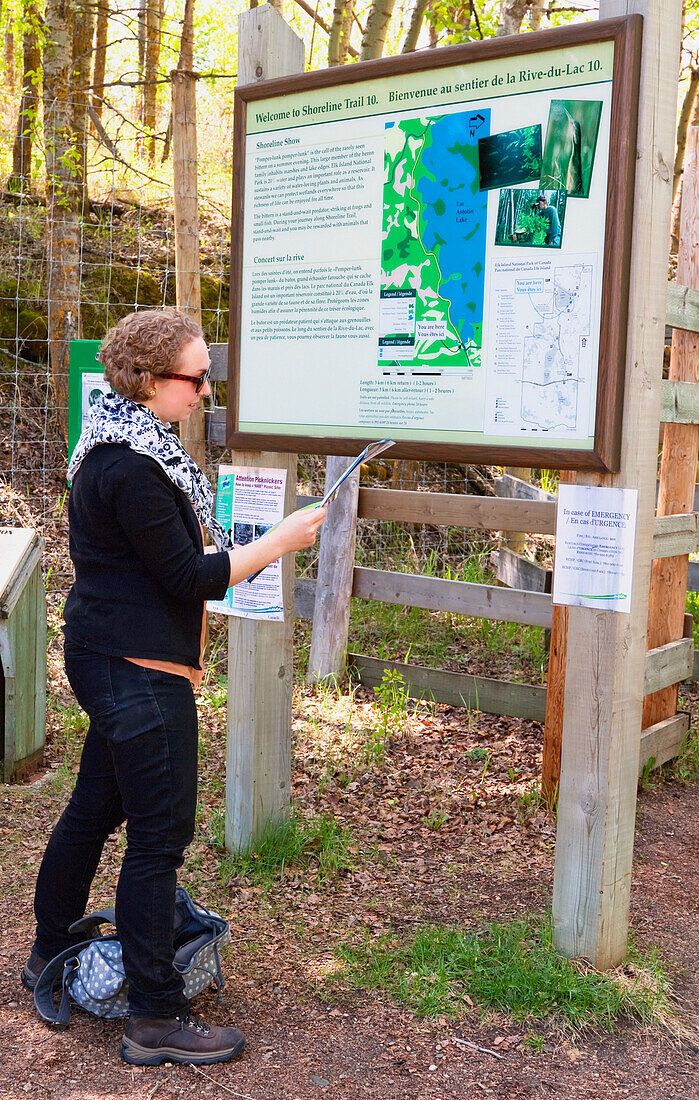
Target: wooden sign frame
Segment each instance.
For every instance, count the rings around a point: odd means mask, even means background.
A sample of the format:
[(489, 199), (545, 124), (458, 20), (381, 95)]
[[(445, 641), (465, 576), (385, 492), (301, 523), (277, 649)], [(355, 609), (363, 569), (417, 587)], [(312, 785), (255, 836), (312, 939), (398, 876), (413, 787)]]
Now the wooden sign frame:
[(359, 449), (377, 435), (361, 438), (287, 434), (281, 424), (278, 431), (259, 433), (239, 430), (238, 420), (241, 361), (240, 345), (243, 265), (243, 210), (247, 106), (258, 100), (321, 89), (355, 85), (363, 81), (478, 62), (530, 56), (541, 52), (612, 41), (614, 46), (608, 167), (594, 442), (592, 449), (538, 446), (523, 439), (522, 445), (470, 444), (400, 440), (392, 450), (392, 457), (445, 461), (498, 463), (568, 469), (614, 471), (619, 469), (625, 359), (641, 49), (642, 17), (635, 15), (518, 36), (487, 39), (481, 42), (432, 50), (239, 86), (235, 94), (235, 117), (230, 308), (227, 444), (230, 448), (345, 455)]

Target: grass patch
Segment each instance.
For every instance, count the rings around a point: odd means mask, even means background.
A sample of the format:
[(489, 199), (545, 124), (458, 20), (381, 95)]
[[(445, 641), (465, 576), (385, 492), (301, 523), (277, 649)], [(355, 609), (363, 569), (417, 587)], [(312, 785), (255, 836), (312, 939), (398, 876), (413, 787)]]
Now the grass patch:
[(52, 784), (56, 794), (67, 786), (71, 789), (75, 786), (77, 771), (85, 735), (89, 726), (89, 717), (74, 703), (63, 706), (50, 694), (47, 700), (47, 708), (54, 713), (54, 721), (53, 750), (60, 762), (52, 778)]
[(695, 648), (699, 647), (699, 593), (688, 591), (686, 595), (686, 612), (693, 615), (694, 623), (694, 642)]
[(595, 1026), (611, 1030), (619, 1017), (634, 1018), (645, 1022), (671, 1016), (667, 980), (656, 956), (650, 954), (643, 960), (633, 955), (623, 972), (599, 973), (557, 954), (553, 946), (550, 918), (533, 917), (508, 923), (488, 925), (482, 932), (470, 933), (441, 926), (426, 926), (404, 942), (391, 937), (338, 949), (341, 965), (328, 980), (356, 989), (381, 990), (421, 1017), (460, 1016), (473, 1007), (506, 1012), (518, 1021), (549, 1020), (574, 1027)]
[[(349, 649), (381, 659), (411, 663), (424, 666), (496, 675), (537, 684), (545, 681), (547, 660), (544, 628), (485, 619), (472, 618), (450, 613), (360, 599), (351, 603)], [(482, 584), (493, 584), (493, 576), (489, 564), (489, 554), (496, 544), (488, 540), (484, 545), (478, 532), (469, 547), (464, 547), (464, 531), (453, 529), (459, 540), (452, 539), (452, 529), (440, 528), (444, 543), (436, 549), (417, 545), (410, 535), (398, 525), (385, 522), (372, 524), (360, 520), (363, 537), (358, 540), (356, 563), (374, 568)], [(307, 672), (312, 624), (297, 620), (295, 627), (297, 673), (303, 678)]]
[(687, 784), (697, 781), (699, 777), (699, 727), (691, 725), (680, 746), (678, 754), (672, 767), (672, 774), (677, 781)]
[(354, 864), (350, 850), (351, 834), (326, 815), (318, 815), (306, 820), (293, 811), (288, 819), (268, 824), (259, 840), (239, 856), (229, 855), (223, 858), (219, 866), (219, 874), (222, 884), (239, 875), (258, 885), (268, 886), (283, 878), (286, 872), (315, 868), (321, 881), (330, 879)]
[[(449, 613), (364, 600), (353, 600), (350, 624), (351, 647), (380, 658), (443, 667), (448, 663), (468, 665), (473, 658), (474, 647), (479, 651), (485, 664), (495, 666), (514, 657), (526, 663), (529, 678), (539, 681), (545, 677), (546, 654), (543, 628), (485, 619), (470, 618)], [(415, 562), (407, 554), (386, 566), (398, 572), (409, 572), (472, 583), (489, 584), (493, 582), (487, 551), (476, 551), (456, 564), (445, 561), (433, 553), (425, 560)]]

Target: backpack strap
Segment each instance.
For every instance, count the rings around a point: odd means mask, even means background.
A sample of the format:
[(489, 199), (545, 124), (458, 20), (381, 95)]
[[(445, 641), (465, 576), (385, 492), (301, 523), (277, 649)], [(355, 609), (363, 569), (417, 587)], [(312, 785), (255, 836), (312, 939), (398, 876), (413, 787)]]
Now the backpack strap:
[(71, 924), (69, 928), (70, 933), (81, 936), (83, 938), (97, 938), (100, 934), (101, 925), (105, 923), (110, 923), (115, 926), (115, 908), (111, 907), (86, 916)]
[[(87, 940), (72, 946), (53, 958), (46, 966), (37, 979), (34, 989), (34, 1001), (38, 1014), (45, 1023), (64, 1029), (68, 1026), (71, 1014), (68, 989), (66, 985), (68, 976), (79, 968), (78, 954), (93, 941)], [(61, 988), (61, 998), (58, 1010), (56, 1009), (53, 996), (54, 988)]]

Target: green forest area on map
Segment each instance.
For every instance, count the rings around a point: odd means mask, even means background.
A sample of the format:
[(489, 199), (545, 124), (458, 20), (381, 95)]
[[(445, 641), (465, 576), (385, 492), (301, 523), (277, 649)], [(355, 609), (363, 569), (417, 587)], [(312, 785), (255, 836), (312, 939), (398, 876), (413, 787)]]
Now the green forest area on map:
[(423, 367), (432, 372), (470, 375), (481, 363), (487, 195), (479, 190), (478, 139), (489, 134), (490, 110), (480, 109), (429, 118), (414, 118), (387, 125), (385, 133), (385, 169), (383, 193), (382, 272), (382, 299), (401, 289), (414, 291), (414, 329), (410, 332), (412, 321), (393, 332), (384, 323), (378, 361), (384, 366), (392, 360), (392, 344), (403, 344), (395, 358), (415, 371)]

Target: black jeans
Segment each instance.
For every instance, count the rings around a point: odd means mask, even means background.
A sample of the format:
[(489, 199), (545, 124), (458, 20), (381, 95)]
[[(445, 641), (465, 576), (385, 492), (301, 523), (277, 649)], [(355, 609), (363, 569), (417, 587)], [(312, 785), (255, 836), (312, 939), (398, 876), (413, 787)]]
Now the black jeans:
[(182, 977), (173, 970), (173, 923), (176, 876), (194, 832), (197, 785), (197, 715), (191, 684), (182, 676), (146, 669), (120, 658), (93, 653), (65, 639), (65, 661), (68, 678), (78, 700), (90, 719), (75, 790), (49, 841), (38, 876), (35, 897), (37, 932), (34, 950), (47, 960), (73, 943), (68, 926), (83, 915), (106, 837), (125, 820), (127, 843), (116, 894), (116, 920), (129, 987), (129, 1004), (132, 1015), (170, 1017), (187, 1009)]

